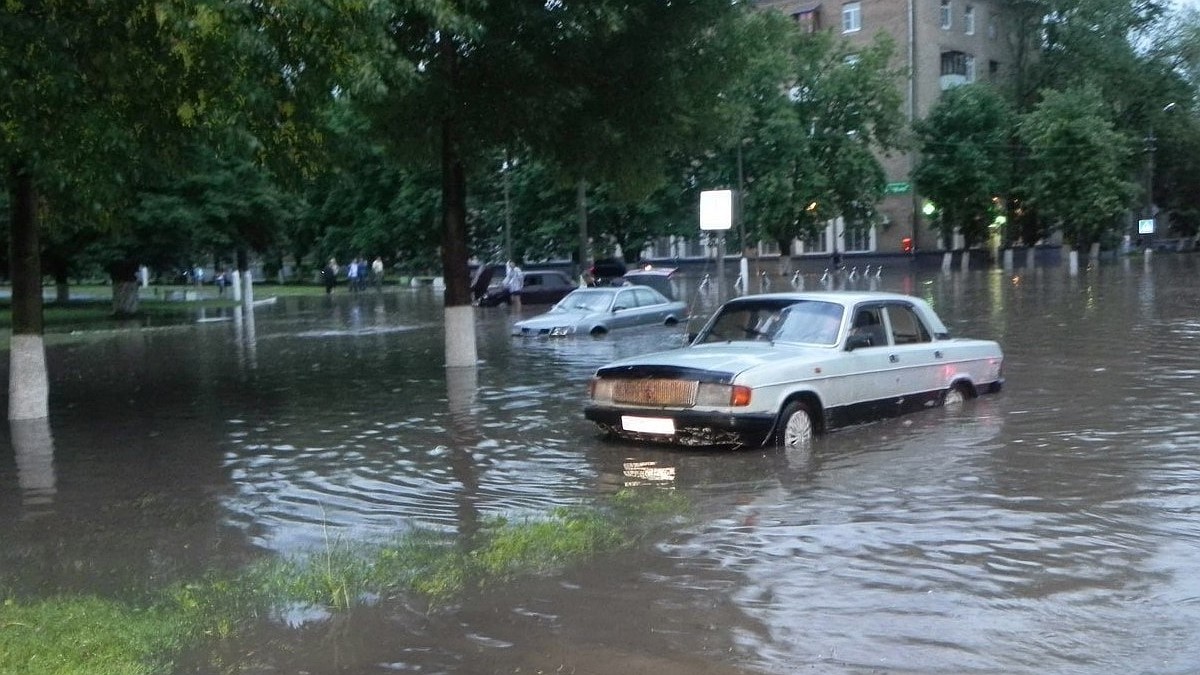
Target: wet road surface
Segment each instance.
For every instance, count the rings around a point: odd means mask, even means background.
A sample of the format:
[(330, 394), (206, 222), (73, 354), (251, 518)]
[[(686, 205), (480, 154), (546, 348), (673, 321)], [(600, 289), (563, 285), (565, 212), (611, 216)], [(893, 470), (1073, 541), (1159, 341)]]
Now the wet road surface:
[[(479, 369), (446, 376), (439, 294), (428, 288), (310, 298), (285, 298), (251, 313), (213, 312), (191, 325), (110, 334), (48, 350), (53, 412), (47, 424), (14, 423), (0, 457), (0, 580), (20, 593), (112, 593), (321, 547), (330, 539), (376, 542), (418, 527), (456, 532), (483, 516), (543, 513), (554, 506), (591, 503), (619, 489), (675, 491), (693, 505), (694, 517), (635, 550), (615, 553), (548, 577), (523, 579), (434, 613), (394, 606), (370, 607), (296, 627), (268, 624), (244, 642), (224, 645), (231, 655), (257, 652), (249, 672), (374, 673), (793, 673), (1186, 673), (1200, 670), (1200, 409), (1200, 285), (1191, 255), (1100, 264), (1071, 278), (1063, 268), (884, 275), (868, 284), (930, 299), (953, 334), (999, 340), (1006, 353), (1006, 390), (954, 410), (939, 409), (840, 431), (819, 439), (812, 455), (790, 456), (775, 450), (701, 451), (603, 442), (581, 415), (589, 373), (611, 359), (683, 343), (684, 327), (632, 329), (597, 338), (515, 341), (506, 332), (515, 315), (502, 306), (478, 311)], [(714, 296), (688, 288), (689, 300), (711, 308)]]

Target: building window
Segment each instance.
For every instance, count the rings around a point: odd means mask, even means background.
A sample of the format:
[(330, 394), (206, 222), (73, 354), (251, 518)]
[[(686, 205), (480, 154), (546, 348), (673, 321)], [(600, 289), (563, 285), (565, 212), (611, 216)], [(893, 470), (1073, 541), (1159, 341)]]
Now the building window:
[(808, 235), (801, 240), (803, 253), (824, 253), (829, 251), (827, 240), (827, 236), (830, 232), (828, 227), (824, 230)]
[(974, 56), (958, 51), (949, 51), (941, 53), (941, 89), (945, 90), (955, 86), (974, 82), (976, 76)]
[(847, 228), (844, 234), (845, 251), (850, 252), (864, 252), (873, 250), (873, 232), (874, 228), (869, 226), (852, 226)]
[(964, 30), (967, 35), (974, 35), (976, 30), (975, 21), (975, 10), (973, 6), (967, 5), (964, 11)]
[(940, 14), (941, 28), (949, 30), (952, 26), (952, 9), (951, 0), (940, 0)]
[(988, 64), (988, 69), (989, 79), (994, 80), (998, 79), (1000, 68), (1000, 63), (995, 60), (990, 60)]
[(816, 9), (806, 11), (802, 11), (792, 14), (793, 19), (799, 27), (801, 32), (807, 34), (815, 33), (820, 27), (819, 17)]
[(861, 2), (850, 2), (843, 5), (842, 10), (842, 21), (843, 33), (858, 32), (861, 28)]

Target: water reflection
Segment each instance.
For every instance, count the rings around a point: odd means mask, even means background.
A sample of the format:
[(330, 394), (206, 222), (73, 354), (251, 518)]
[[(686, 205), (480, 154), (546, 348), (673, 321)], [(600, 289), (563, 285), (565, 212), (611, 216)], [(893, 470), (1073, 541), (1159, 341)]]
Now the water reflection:
[(15, 454), (18, 487), (21, 493), (26, 516), (30, 517), (50, 511), (49, 506), (53, 503), (57, 482), (54, 465), (54, 445), (48, 419), (31, 420), (13, 420), (9, 422), (10, 438)]
[[(1075, 278), (1061, 268), (900, 273), (837, 282), (839, 288), (872, 288), (919, 294), (934, 304), (954, 334), (998, 338), (1006, 351), (1007, 390), (954, 411), (937, 409), (829, 434), (806, 456), (765, 449), (705, 451), (606, 442), (580, 414), (593, 368), (613, 359), (683, 344), (685, 329), (661, 327), (562, 340), (514, 340), (507, 332), (518, 314), (499, 307), (478, 310), (478, 368), (444, 368), (440, 295), (426, 288), (387, 293), (294, 298), (182, 327), (125, 334), (49, 350), (55, 429), (11, 430), (12, 455), (0, 454), (0, 573), (20, 588), (122, 588), (270, 554), (320, 549), (329, 539), (372, 542), (420, 526), (468, 536), (486, 516), (538, 514), (556, 506), (599, 504), (620, 491), (672, 491), (687, 500), (691, 512), (639, 548), (551, 578), (522, 580), (437, 615), (415, 617), (402, 608), (380, 608), (304, 630), (320, 639), (261, 657), (282, 672), (397, 669), (483, 673), (500, 667), (552, 670), (587, 653), (597, 662), (683, 673), (705, 660), (771, 672), (1190, 672), (1200, 660), (1200, 534), (1194, 485), (1200, 477), (1200, 366), (1200, 299), (1194, 258), (1162, 256), (1146, 267), (1140, 260), (1086, 266)], [(682, 290), (699, 321), (715, 307), (716, 291), (696, 277)], [(54, 516), (24, 526), (20, 516), (52, 499)], [(807, 289), (825, 283), (809, 274)]]

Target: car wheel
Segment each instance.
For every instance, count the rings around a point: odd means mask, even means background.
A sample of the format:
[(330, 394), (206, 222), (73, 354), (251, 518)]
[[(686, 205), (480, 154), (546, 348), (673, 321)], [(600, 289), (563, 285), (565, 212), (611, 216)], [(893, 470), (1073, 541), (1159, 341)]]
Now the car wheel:
[(673, 326), (678, 324), (678, 320), (672, 316), (668, 316), (664, 322), (666, 326)]
[(954, 385), (947, 390), (943, 396), (942, 405), (946, 407), (958, 407), (964, 404), (968, 397), (964, 389), (961, 385)]
[(787, 449), (806, 448), (811, 444), (815, 434), (814, 418), (807, 404), (800, 401), (793, 401), (784, 408), (779, 420), (776, 442), (777, 446)]
[(602, 326), (594, 326), (589, 332), (590, 335), (596, 337), (605, 335), (608, 331)]

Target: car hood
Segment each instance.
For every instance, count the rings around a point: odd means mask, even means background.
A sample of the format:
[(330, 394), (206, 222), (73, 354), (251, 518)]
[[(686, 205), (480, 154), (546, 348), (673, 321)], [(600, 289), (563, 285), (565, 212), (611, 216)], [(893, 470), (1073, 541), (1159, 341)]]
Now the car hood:
[(785, 353), (790, 361), (800, 360), (823, 361), (831, 357), (831, 349), (767, 343), (715, 343), (687, 347), (631, 357), (612, 362), (598, 369), (596, 374), (605, 377), (615, 377), (625, 375), (645, 377), (691, 377), (705, 381), (729, 382), (740, 373), (759, 367), (777, 367), (781, 355)]
[(595, 314), (591, 312), (573, 311), (560, 311), (556, 312), (549, 312), (517, 322), (513, 325), (518, 328), (552, 328), (556, 326), (566, 326), (575, 324)]

